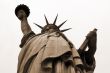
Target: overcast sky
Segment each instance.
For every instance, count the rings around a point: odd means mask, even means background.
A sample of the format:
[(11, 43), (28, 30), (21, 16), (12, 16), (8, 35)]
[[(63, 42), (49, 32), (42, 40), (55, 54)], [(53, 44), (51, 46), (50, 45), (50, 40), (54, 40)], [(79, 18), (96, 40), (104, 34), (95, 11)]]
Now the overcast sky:
[(94, 73), (110, 73), (110, 50), (110, 0), (0, 0), (0, 73), (16, 73), (17, 69), (18, 57), (20, 50), (19, 45), (21, 41), (22, 35), (23, 37), (20, 27), (20, 22), (15, 15), (14, 11), (17, 5), (22, 4), (26, 4), (30, 9), (30, 15), (28, 18), (29, 23), (32, 29), (35, 33), (39, 33), (40, 31), (40, 29), (33, 24), (34, 22), (43, 26), (46, 24), (44, 18), (44, 14), (46, 15), (50, 23), (52, 23), (53, 22), (55, 17), (57, 14), (58, 13), (59, 17), (58, 15), (57, 25), (58, 25), (63, 22), (63, 21), (68, 20), (62, 27), (61, 29), (68, 28), (72, 28), (72, 29), (64, 33), (66, 35), (68, 39), (70, 39), (77, 49), (78, 49), (85, 38), (85, 37), (89, 31), (94, 30), (92, 29), (97, 28), (98, 30), (97, 35), (98, 33), (97, 50), (97, 51), (95, 55), (96, 61), (96, 68)]

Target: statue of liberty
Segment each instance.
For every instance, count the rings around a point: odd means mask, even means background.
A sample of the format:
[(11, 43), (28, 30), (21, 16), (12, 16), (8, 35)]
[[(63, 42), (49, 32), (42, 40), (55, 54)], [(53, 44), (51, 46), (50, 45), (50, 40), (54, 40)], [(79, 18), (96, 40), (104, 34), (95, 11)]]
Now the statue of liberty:
[[(58, 15), (56, 17), (53, 23), (49, 23), (45, 15), (46, 25), (43, 27), (37, 24), (36, 25), (41, 29), (41, 33), (35, 34), (32, 30), (29, 24), (28, 23), (27, 17), (28, 17), (30, 13), (30, 10), (26, 5), (22, 4), (21, 4), (16, 7), (15, 12), (16, 15), (21, 22), (21, 28), (23, 35), (23, 37), (21, 41), (20, 47), (22, 48), (19, 55), (18, 62), (18, 68), (17, 73), (93, 73), (95, 68), (95, 60), (94, 55), (96, 51), (96, 47), (97, 37), (96, 30), (98, 29), (95, 29), (89, 33), (87, 35), (85, 40), (79, 49), (77, 50), (72, 43), (63, 33), (64, 32), (70, 29), (70, 28), (68, 29), (60, 30), (60, 27), (67, 21), (65, 21), (58, 26), (56, 24), (57, 19)], [(88, 47), (88, 50), (85, 49)]]

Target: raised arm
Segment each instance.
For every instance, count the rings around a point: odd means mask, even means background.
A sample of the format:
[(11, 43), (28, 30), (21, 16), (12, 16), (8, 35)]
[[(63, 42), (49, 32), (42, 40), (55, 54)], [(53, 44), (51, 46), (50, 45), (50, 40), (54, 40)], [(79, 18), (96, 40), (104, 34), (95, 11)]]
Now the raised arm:
[(24, 35), (32, 31), (29, 24), (28, 25), (27, 16), (26, 18), (25, 14), (24, 12), (23, 17), (21, 20), (21, 29)]
[(20, 5), (16, 8), (15, 13), (16, 15), (21, 22), (21, 29), (24, 35), (32, 31), (28, 23), (27, 18), (30, 12), (29, 13), (29, 8), (25, 5)]

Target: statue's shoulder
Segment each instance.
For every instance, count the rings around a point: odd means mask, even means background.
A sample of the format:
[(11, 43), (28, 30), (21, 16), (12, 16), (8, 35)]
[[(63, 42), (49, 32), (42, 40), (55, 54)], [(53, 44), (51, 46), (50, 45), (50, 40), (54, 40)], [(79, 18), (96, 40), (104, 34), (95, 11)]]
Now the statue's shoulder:
[(21, 42), (20, 47), (22, 48), (26, 42), (30, 40), (32, 38), (36, 36), (36, 34), (32, 31), (24, 35), (22, 39), (21, 38)]

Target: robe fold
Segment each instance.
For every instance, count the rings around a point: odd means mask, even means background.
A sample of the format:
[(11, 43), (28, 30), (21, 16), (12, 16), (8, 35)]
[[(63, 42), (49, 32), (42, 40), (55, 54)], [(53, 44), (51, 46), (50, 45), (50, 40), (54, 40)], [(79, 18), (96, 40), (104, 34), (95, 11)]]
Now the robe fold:
[(24, 36), (21, 42), (21, 43), (20, 47), (22, 48), (20, 54), (19, 53), (18, 64), (18, 69), (17, 73), (84, 73), (84, 71), (77, 72), (75, 68), (78, 65), (82, 65), (83, 67), (83, 62), (82, 62), (80, 57), (77, 51), (74, 47), (72, 49), (69, 44), (61, 35), (56, 32), (55, 32), (48, 34), (48, 33), (36, 35), (35, 33), (31, 32), (25, 35)]

